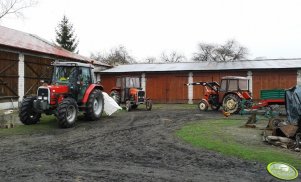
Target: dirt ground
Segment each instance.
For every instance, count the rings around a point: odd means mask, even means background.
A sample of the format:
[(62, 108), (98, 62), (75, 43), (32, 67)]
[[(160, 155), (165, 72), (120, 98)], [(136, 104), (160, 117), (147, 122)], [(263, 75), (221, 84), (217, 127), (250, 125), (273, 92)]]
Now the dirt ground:
[(202, 120), (217, 117), (222, 117), (221, 113), (211, 112), (201, 113), (196, 109), (180, 109), (166, 105), (165, 107), (155, 108), (151, 111), (140, 110), (129, 112), (121, 112), (109, 117), (103, 117), (100, 121), (90, 122), (79, 121), (75, 127), (70, 129), (58, 129), (31, 135), (18, 135), (1, 137), (0, 148), (0, 181), (73, 181), (77, 182), (85, 181), (182, 181), (279, 181), (266, 172), (266, 165), (255, 162), (251, 162), (231, 157), (227, 157), (211, 151), (193, 148), (176, 137), (174, 132), (189, 121)]

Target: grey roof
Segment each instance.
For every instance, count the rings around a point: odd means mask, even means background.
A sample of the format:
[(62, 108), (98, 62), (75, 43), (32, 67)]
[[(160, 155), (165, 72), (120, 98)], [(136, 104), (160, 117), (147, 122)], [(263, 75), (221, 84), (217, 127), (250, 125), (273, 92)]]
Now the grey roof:
[(301, 68), (301, 58), (297, 59), (280, 59), (258, 60), (249, 60), (230, 62), (189, 62), (162, 64), (138, 64), (120, 65), (113, 68), (102, 71), (100, 72), (105, 73), (113, 73), (134, 72), (161, 72), (184, 71), (203, 71), (226, 70), (240, 70), (245, 69), (249, 70), (260, 69), (282, 69)]

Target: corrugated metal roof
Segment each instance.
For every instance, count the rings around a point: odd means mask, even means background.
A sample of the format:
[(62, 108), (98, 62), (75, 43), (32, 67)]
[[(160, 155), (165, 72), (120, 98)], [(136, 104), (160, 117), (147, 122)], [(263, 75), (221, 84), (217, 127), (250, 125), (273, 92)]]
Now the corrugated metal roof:
[(91, 59), (69, 51), (62, 48), (53, 44), (42, 38), (36, 35), (31, 34), (12, 29), (6, 27), (0, 26), (0, 45), (8, 46), (11, 47), (40, 53), (71, 59), (87, 62), (92, 62), (92, 60), (94, 64), (106, 66), (110, 67), (110, 66)]
[(155, 64), (140, 64), (120, 65), (113, 68), (102, 71), (100, 72), (107, 73), (112, 73), (133, 72), (159, 72), (182, 71), (202, 71), (209, 70), (207, 71), (222, 70), (237, 70), (246, 69), (250, 70), (257, 69), (278, 69), (301, 68), (301, 59), (271, 59), (269, 60), (249, 60), (230, 62), (187, 62), (183, 63)]

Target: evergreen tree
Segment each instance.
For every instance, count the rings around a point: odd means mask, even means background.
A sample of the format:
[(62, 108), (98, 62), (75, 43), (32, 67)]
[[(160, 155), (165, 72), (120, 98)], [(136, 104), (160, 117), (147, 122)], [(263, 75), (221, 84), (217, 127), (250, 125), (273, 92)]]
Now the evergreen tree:
[(56, 29), (56, 41), (59, 45), (65, 49), (70, 51), (73, 52), (75, 51), (78, 45), (79, 41), (77, 39), (76, 41), (77, 37), (78, 36), (74, 35), (73, 25), (69, 22), (68, 18), (64, 15), (63, 18)]

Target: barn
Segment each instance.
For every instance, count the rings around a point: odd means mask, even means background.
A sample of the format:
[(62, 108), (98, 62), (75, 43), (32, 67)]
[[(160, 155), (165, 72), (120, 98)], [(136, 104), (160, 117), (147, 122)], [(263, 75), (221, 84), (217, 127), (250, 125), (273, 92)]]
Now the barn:
[(106, 92), (110, 92), (110, 89), (115, 86), (117, 78), (121, 76), (136, 76), (140, 77), (142, 85), (141, 86), (146, 92), (147, 96), (151, 98), (154, 103), (197, 103), (202, 98), (204, 91), (204, 87), (200, 86), (188, 86), (183, 85), (190, 82), (205, 81), (220, 81), (221, 77), (226, 76), (244, 76), (250, 78), (250, 86), (253, 97), (257, 101), (260, 97), (260, 91), (268, 89), (286, 89), (301, 84), (301, 59), (268, 59), (264, 60), (250, 60), (230, 62), (197, 62), (161, 64), (140, 64), (122, 65), (106, 70), (100, 71), (101, 76), (101, 80)]
[(70, 52), (55, 45), (45, 40), (39, 36), (0, 26), (0, 97), (0, 109), (14, 108), (18, 107), (18, 101), (21, 101), (24, 95), (35, 94), (37, 89), (40, 84), (40, 80), (51, 78), (52, 68), (51, 63), (55, 61), (72, 61), (89, 63), (93, 63), (97, 68), (99, 70), (108, 69), (109, 65), (102, 64), (80, 55)]

